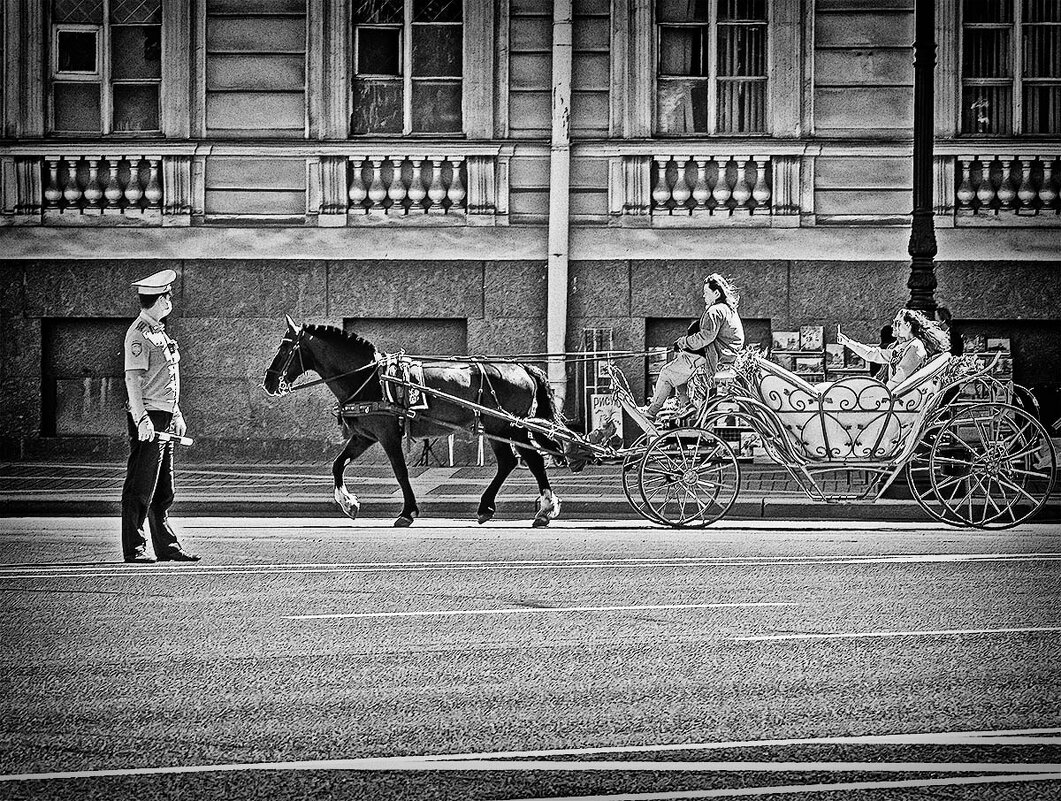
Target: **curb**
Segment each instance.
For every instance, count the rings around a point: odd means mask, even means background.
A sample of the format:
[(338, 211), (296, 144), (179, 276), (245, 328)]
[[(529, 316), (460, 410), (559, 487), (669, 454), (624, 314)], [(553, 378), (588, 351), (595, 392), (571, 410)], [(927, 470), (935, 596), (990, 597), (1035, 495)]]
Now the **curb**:
[[(935, 523), (915, 502), (897, 501), (857, 504), (832, 504), (784, 498), (739, 498), (724, 519), (745, 520), (803, 520), (905, 522)], [(178, 500), (171, 509), (175, 517), (289, 518), (296, 517), (342, 518), (332, 499), (294, 498), (290, 499), (236, 497)], [(4, 502), (0, 517), (120, 517), (120, 502), (116, 500), (51, 498), (47, 499), (11, 499)], [(624, 497), (595, 499), (563, 499), (562, 520), (643, 520), (629, 505)], [(474, 519), (476, 499), (426, 499), (419, 501), (422, 518)], [(385, 517), (397, 514), (401, 498), (362, 497), (362, 513), (368, 517)], [(497, 520), (510, 520), (533, 517), (532, 501), (501, 498)], [(1061, 518), (1061, 509), (1047, 507), (1034, 522), (1058, 522)]]

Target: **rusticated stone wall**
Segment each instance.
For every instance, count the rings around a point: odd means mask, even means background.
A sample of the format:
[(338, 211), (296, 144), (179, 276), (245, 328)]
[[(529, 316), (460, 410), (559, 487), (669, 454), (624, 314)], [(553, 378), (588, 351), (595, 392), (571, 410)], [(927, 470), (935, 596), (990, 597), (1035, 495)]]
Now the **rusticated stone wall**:
[[(181, 345), (184, 408), (197, 446), (181, 455), (187, 461), (326, 460), (342, 441), (331, 410), (336, 399), (322, 386), (276, 399), (266, 396), (259, 386), (283, 333), (285, 313), (297, 320), (375, 332), (390, 349), (412, 343), (421, 352), (460, 341), (471, 354), (534, 354), (546, 350), (546, 266), (544, 261), (465, 261), (237, 260), (152, 261), (0, 261), (0, 457), (7, 459), (73, 458), (118, 459), (126, 455), (120, 349), (124, 330), (139, 309), (129, 282), (157, 269), (176, 269), (175, 312), (168, 328)], [(568, 349), (579, 349), (583, 327), (612, 327), (616, 348), (639, 351), (662, 343), (647, 339), (648, 327), (662, 337), (700, 313), (702, 279), (713, 270), (729, 276), (742, 290), (741, 312), (754, 339), (809, 323), (825, 324), (828, 342), (836, 322), (854, 337), (871, 342), (907, 297), (907, 264), (893, 261), (709, 260), (576, 261), (571, 264)], [(939, 265), (937, 298), (967, 328), (1013, 339), (1016, 380), (1045, 386), (1061, 384), (1061, 262), (944, 262)], [(566, 412), (577, 414), (574, 373)], [(641, 370), (629, 369), (635, 391), (644, 385)], [(475, 451), (468, 445), (457, 447), (460, 458), (469, 459)]]

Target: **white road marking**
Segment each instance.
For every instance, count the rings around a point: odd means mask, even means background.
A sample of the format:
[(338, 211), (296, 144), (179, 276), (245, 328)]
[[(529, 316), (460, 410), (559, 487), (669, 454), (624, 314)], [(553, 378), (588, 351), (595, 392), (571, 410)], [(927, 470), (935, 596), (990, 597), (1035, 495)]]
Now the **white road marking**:
[[(882, 765), (896, 771), (1003, 772), (1003, 777), (970, 777), (969, 781), (1029, 781), (1061, 778), (1054, 764), (1038, 765), (1023, 763), (867, 763), (683, 762), (637, 761), (562, 762), (536, 759), (517, 761), (511, 757), (543, 757), (568, 755), (660, 752), (810, 744), (962, 744), (979, 745), (998, 742), (1012, 744), (1024, 739), (1026, 735), (1046, 735), (1026, 738), (1035, 744), (1054, 741), (1061, 729), (1027, 729), (1023, 730), (922, 733), (673, 744), (512, 752), (499, 752), (257, 763), (233, 763), (0, 775), (0, 782), (26, 781), (223, 772), (344, 770), (381, 771), (408, 770), (495, 770), (682, 770), (773, 771), (786, 770), (883, 771)], [(871, 782), (844, 784), (840, 789), (851, 789), (858, 783), (872, 789), (881, 786), (929, 786), (925, 782), (964, 782), (966, 777), (942, 780), (914, 780), (917, 784)], [(637, 798), (675, 798), (712, 797), (691, 795), (685, 792), (668, 795), (644, 795)], [(766, 794), (766, 788), (744, 788), (753, 794)], [(601, 796), (610, 800), (617, 796)]]
[(580, 612), (633, 611), (690, 609), (753, 608), (766, 607), (791, 607), (799, 604), (786, 602), (741, 602), (721, 603), (612, 606), (551, 607), (527, 607), (495, 609), (449, 610), (435, 610), (392, 612), (338, 613), (280, 616), (286, 620), (307, 620), (330, 619), (368, 618), (411, 617), (465, 615), (490, 615)]
[(1056, 781), (1061, 779), (1061, 773), (1042, 773), (976, 777), (959, 777), (939, 779), (848, 782), (723, 789), (653, 793), (606, 795), (557, 797), (516, 799), (513, 801), (680, 801), (684, 799), (735, 798), (775, 795), (904, 788), (917, 788), (1041, 781)]
[[(1061, 778), (1061, 773), (1055, 772), (1057, 764), (993, 763), (763, 762), (726, 761), (722, 762), (616, 761), (582, 762), (487, 760), (433, 760), (421, 757), (376, 758), (221, 764), (0, 775), (0, 782), (98, 778), (123, 776), (189, 774), (217, 772), (306, 771), (357, 771), (504, 772), (529, 771), (542, 772), (713, 772), (849, 772), (902, 773), (917, 772), (1000, 773), (1000, 777), (971, 777), (982, 780), (1024, 781)], [(950, 783), (955, 780), (906, 780), (915, 784), (906, 785), (902, 782), (853, 782), (867, 787), (892, 786), (923, 786), (924, 782), (943, 781)], [(683, 792), (676, 794), (604, 796), (598, 798), (670, 798), (701, 797)], [(746, 788), (760, 791), (766, 788)]]
[(434, 760), (493, 758), (511, 759), (525, 757), (666, 752), (693, 750), (712, 750), (754, 747), (773, 747), (797, 745), (909, 745), (928, 744), (941, 745), (1036, 744), (1061, 742), (1061, 728), (1037, 728), (1014, 730), (986, 730), (865, 735), (707, 742), (565, 749), (425, 755), (421, 758)]
[(727, 638), (733, 641), (755, 642), (763, 641), (812, 640), (879, 638), (935, 636), (998, 634), (1048, 632), (1061, 632), (1061, 627), (1024, 627), (1020, 628), (972, 629), (905, 631), (838, 633), (815, 633), (772, 635), (761, 635)]

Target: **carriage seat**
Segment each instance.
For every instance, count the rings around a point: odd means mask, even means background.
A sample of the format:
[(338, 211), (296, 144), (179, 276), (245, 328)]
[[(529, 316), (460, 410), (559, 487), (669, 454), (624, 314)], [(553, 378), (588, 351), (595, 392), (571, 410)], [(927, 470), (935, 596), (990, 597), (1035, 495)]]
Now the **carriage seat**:
[(793, 444), (811, 461), (885, 460), (893, 458), (900, 453), (943, 384), (951, 356), (941, 353), (900, 384), (890, 389), (879, 380), (866, 376), (850, 376), (829, 384), (811, 385), (797, 375), (771, 362), (760, 359), (748, 379), (756, 398), (774, 411)]

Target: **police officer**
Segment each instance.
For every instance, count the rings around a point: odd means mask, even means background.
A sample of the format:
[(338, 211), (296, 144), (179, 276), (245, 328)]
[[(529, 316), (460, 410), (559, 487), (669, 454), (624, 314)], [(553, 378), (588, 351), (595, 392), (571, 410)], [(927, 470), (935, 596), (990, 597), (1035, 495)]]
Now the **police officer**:
[[(134, 563), (148, 563), (156, 561), (198, 561), (200, 557), (182, 549), (168, 519), (168, 511), (174, 499), (173, 440), (159, 441), (158, 432), (167, 432), (182, 437), (187, 430), (180, 408), (179, 354), (176, 342), (167, 335), (163, 321), (172, 312), (171, 286), (177, 276), (173, 270), (164, 270), (133, 283), (139, 295), (141, 312), (127, 331), (124, 345), (125, 379), (128, 396), (128, 429), (131, 448), (122, 496), (122, 544), (124, 561)], [(144, 521), (149, 523), (155, 556), (148, 555)]]

